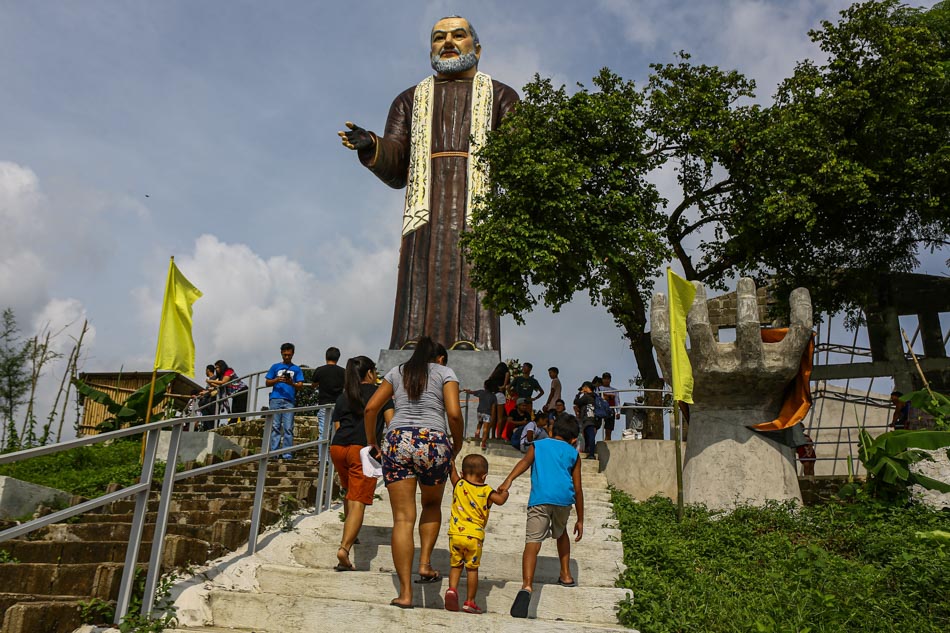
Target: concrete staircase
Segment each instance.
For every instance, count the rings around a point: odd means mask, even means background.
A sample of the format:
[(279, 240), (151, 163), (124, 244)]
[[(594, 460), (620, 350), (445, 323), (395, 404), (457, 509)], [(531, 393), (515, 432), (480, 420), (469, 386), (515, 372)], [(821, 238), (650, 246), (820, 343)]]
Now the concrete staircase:
[[(0, 549), (17, 562), (0, 563), (0, 629), (4, 633), (69, 633), (80, 625), (78, 603), (96, 598), (112, 603), (117, 597), (134, 508), (134, 499), (118, 501), (65, 523), (48, 526), (24, 537), (0, 543)], [(256, 478), (256, 464), (227, 468), (212, 474), (182, 482), (175, 487), (163, 550), (162, 571), (200, 564), (243, 547), (247, 543)], [(311, 451), (293, 460), (269, 463), (261, 524), (273, 524), (279, 520), (278, 503), (283, 494), (293, 494), (302, 506), (313, 505), (316, 493), (317, 452)], [(253, 452), (260, 450), (262, 421), (253, 420), (221, 428), (218, 432)], [(149, 556), (159, 493), (152, 492), (138, 563), (144, 568)], [(317, 437), (316, 418), (298, 417), (295, 426), (296, 441), (301, 442)], [(237, 455), (210, 456), (205, 463), (217, 463)]]
[[(295, 532), (270, 532), (255, 557), (234, 555), (177, 588), (179, 628), (169, 633), (243, 631), (259, 633), (303, 633), (331, 630), (401, 631), (452, 628), (472, 632), (625, 630), (617, 623), (616, 605), (630, 593), (613, 585), (622, 568), (623, 553), (604, 476), (597, 472), (598, 461), (584, 461), (585, 529), (583, 541), (572, 544), (572, 571), (580, 586), (567, 589), (556, 584), (559, 568), (554, 541), (543, 544), (536, 575), (535, 589), (527, 621), (511, 618), (508, 611), (521, 585), (521, 556), (524, 544), (525, 511), (530, 487), (530, 473), (526, 473), (514, 483), (508, 503), (492, 510), (488, 525), (477, 601), (487, 612), (479, 616), (445, 611), (443, 601), (449, 567), (446, 530), (451, 498), (448, 488), (443, 503), (443, 525), (431, 563), (445, 576), (441, 582), (414, 586), (414, 610), (402, 610), (387, 604), (397, 593), (397, 582), (390, 551), (391, 513), (385, 488), (381, 484), (376, 491), (382, 496), (367, 510), (359, 542), (350, 553), (357, 572), (335, 572), (336, 553), (342, 531), (341, 514), (334, 509), (321, 515), (298, 518)], [(485, 452), (469, 442), (463, 452), (484, 452), (490, 463), (488, 484), (498, 486), (521, 455), (504, 444), (492, 444)], [(464, 600), (465, 574), (459, 591)], [(418, 569), (418, 537), (414, 567)]]

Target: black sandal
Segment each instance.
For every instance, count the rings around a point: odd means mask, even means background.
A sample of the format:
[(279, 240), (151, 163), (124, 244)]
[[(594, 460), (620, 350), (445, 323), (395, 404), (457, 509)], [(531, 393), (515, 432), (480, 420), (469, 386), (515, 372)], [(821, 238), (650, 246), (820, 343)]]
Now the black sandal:
[[(338, 552), (342, 550), (346, 553), (346, 562), (349, 564), (344, 564), (341, 560), (333, 569), (338, 572), (355, 571), (355, 566), (349, 559), (349, 550), (341, 545), (338, 549)], [(339, 556), (338, 559), (339, 562)]]
[(414, 581), (415, 584), (428, 584), (442, 581), (442, 577), (439, 571), (432, 568), (431, 564), (427, 563), (424, 564), (420, 563), (420, 568), (424, 565), (431, 570), (431, 574), (423, 574), (420, 570), (419, 574), (419, 578)]

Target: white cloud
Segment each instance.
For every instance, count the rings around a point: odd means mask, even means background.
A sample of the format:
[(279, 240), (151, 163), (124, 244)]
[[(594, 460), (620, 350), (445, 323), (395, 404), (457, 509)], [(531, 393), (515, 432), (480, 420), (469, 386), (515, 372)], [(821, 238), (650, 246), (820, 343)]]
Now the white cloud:
[(817, 58), (822, 52), (808, 39), (808, 30), (819, 26), (819, 19), (837, 20), (839, 12), (851, 4), (850, 0), (796, 0), (789, 2), (768, 2), (761, 0), (729, 0), (725, 2), (629, 2), (625, 0), (600, 0), (599, 7), (619, 21), (629, 42), (645, 49), (658, 51), (664, 60), (680, 49), (694, 55), (693, 61), (738, 70), (757, 82), (759, 98), (764, 100), (770, 97), (778, 83), (793, 71), (796, 62), (805, 58)]
[[(202, 235), (195, 241), (192, 253), (175, 260), (180, 269), (204, 295), (194, 306), (194, 335), (198, 368), (222, 358), (242, 373), (265, 368), (279, 359), (279, 345), (288, 340), (297, 346), (297, 363), (312, 365), (322, 364), (323, 352), (331, 345), (341, 348), (345, 357), (360, 354), (376, 356), (379, 349), (388, 345), (395, 277), (397, 251), (393, 249), (366, 251), (345, 240), (326, 256), (333, 269), (326, 278), (319, 278), (285, 255), (263, 258), (245, 244), (228, 244), (211, 235)], [(156, 275), (147, 286), (138, 287), (134, 292), (139, 318), (146, 333), (157, 332), (164, 280)]]

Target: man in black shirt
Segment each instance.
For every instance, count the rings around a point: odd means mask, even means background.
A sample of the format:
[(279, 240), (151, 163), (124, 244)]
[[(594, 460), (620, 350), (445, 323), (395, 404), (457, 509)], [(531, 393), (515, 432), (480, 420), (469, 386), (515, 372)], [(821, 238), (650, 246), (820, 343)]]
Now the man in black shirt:
[[(522, 367), (522, 375), (515, 378), (512, 383), (512, 389), (515, 393), (517, 398), (523, 398), (529, 401), (529, 404), (544, 395), (545, 392), (536, 379), (531, 374), (533, 367), (531, 363), (525, 362)], [(539, 392), (537, 396), (533, 395), (535, 391)]]
[[(329, 347), (325, 353), (326, 364), (314, 370), (312, 377), (312, 386), (319, 390), (317, 401), (317, 405), (333, 405), (342, 393), (344, 387), (345, 373), (344, 368), (338, 365), (341, 353), (337, 347)], [(325, 437), (325, 431), (326, 409), (317, 409), (318, 425), (321, 440)]]

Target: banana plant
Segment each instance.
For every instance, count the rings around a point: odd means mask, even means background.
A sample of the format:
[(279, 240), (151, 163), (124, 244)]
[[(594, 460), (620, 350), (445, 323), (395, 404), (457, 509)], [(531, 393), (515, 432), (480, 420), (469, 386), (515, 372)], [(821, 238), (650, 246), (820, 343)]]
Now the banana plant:
[[(100, 432), (106, 432), (129, 426), (134, 426), (144, 423), (147, 413), (149, 393), (151, 388), (151, 383), (146, 384), (134, 392), (122, 403), (117, 402), (109, 395), (88, 385), (76, 377), (72, 381), (78, 392), (88, 399), (105, 406), (111, 416), (98, 425)], [(158, 377), (155, 382), (155, 390), (152, 404), (153, 408), (164, 400), (166, 388), (177, 378), (177, 373), (168, 373)], [(163, 418), (162, 413), (151, 415), (150, 421), (156, 421)]]
[(869, 474), (869, 486), (872, 492), (885, 496), (901, 495), (909, 485), (917, 484), (927, 489), (934, 490), (944, 493), (950, 492), (950, 484), (913, 472), (909, 466), (923, 459), (930, 459), (926, 452), (950, 447), (950, 431), (917, 431), (897, 430), (885, 433), (874, 439), (866, 430), (861, 429), (859, 437), (859, 458)]

